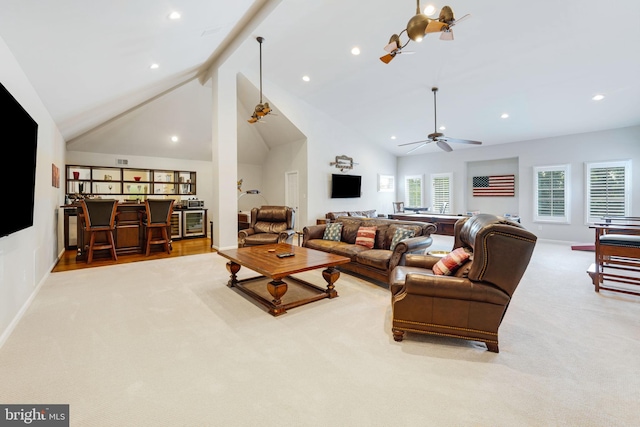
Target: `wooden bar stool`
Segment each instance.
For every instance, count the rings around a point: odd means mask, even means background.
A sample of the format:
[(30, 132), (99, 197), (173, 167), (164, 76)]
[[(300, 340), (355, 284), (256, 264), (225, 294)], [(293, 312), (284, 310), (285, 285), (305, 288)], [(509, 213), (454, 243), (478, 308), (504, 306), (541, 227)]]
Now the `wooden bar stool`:
[[(146, 250), (146, 256), (150, 255), (151, 245), (162, 244), (167, 253), (171, 254), (171, 240), (169, 232), (171, 225), (171, 216), (172, 216), (174, 200), (158, 199), (148, 199), (145, 201), (146, 211), (143, 220), (143, 224), (146, 228), (146, 240), (145, 244)], [(154, 229), (159, 231), (154, 233)]]
[[(88, 246), (88, 252), (87, 263), (91, 263), (93, 259), (94, 251), (109, 249), (113, 260), (117, 260), (116, 247), (113, 233), (115, 229), (115, 223), (118, 201), (113, 199), (83, 199), (82, 204), (84, 225), (84, 229), (90, 233), (90, 240)], [(96, 240), (96, 236), (100, 233), (106, 235), (106, 240)]]

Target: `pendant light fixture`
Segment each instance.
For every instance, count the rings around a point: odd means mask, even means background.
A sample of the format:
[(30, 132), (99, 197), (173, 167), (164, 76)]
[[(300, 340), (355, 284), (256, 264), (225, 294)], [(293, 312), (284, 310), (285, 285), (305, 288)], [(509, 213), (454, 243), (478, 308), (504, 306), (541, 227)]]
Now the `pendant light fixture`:
[(265, 38), (261, 37), (257, 37), (256, 40), (258, 41), (260, 48), (260, 97), (259, 104), (257, 104), (252, 115), (250, 119), (246, 120), (250, 123), (255, 123), (259, 121), (263, 117), (271, 112), (271, 109), (268, 102), (263, 103), (262, 92), (262, 44)]

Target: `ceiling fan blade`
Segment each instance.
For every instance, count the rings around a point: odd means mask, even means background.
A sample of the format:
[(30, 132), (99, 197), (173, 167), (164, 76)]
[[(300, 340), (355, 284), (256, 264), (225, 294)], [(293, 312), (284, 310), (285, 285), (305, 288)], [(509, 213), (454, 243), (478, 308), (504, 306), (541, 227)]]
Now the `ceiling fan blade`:
[(398, 49), (398, 46), (396, 42), (394, 41), (389, 43), (384, 47), (384, 50), (389, 53), (393, 52), (394, 50)]
[(443, 31), (441, 35), (440, 36), (440, 40), (450, 41), (454, 40), (453, 32), (449, 29), (450, 30)]
[(471, 16), (470, 14), (467, 14), (458, 19), (453, 21), (450, 25), (451, 26), (455, 25)]
[[(409, 150), (406, 154), (409, 154), (428, 144), (428, 142), (427, 142), (423, 143), (423, 144), (413, 148), (414, 149)], [(429, 142), (431, 142), (430, 140)]]
[(380, 60), (384, 63), (387, 64), (393, 59), (395, 55), (393, 54), (388, 54), (381, 57), (380, 56)]
[(453, 151), (452, 147), (448, 145), (446, 141), (444, 140), (437, 140), (436, 143), (438, 147), (447, 152), (449, 152)]
[(411, 145), (419, 143), (426, 143), (431, 142), (433, 141), (429, 139), (425, 139), (425, 140), (416, 141), (408, 143), (400, 144), (397, 146), (402, 146)]
[(425, 34), (443, 31), (444, 28), (447, 27), (446, 23), (435, 20), (431, 20), (428, 24), (425, 30)]
[(479, 141), (477, 141), (451, 138), (447, 137), (446, 140), (446, 141), (450, 142), (459, 143), (471, 144), (480, 145), (483, 143)]

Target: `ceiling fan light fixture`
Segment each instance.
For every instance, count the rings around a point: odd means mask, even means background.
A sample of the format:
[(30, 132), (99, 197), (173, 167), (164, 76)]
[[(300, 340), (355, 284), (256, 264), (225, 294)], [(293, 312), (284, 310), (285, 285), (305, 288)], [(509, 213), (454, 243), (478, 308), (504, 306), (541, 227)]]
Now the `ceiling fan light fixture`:
[(256, 38), (260, 46), (260, 101), (256, 106), (252, 115), (250, 119), (246, 120), (250, 123), (255, 123), (265, 116), (271, 112), (271, 109), (268, 102), (263, 103), (262, 90), (262, 45), (264, 38), (260, 36)]
[(428, 18), (428, 17), (421, 13), (417, 13), (415, 16), (410, 19), (407, 25), (407, 34), (410, 39), (415, 42), (421, 42), (426, 32), (427, 27), (432, 20)]

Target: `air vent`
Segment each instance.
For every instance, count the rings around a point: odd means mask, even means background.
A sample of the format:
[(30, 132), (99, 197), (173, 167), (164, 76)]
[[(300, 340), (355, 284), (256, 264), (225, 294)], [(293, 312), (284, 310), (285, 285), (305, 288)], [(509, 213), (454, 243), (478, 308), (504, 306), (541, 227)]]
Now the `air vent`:
[(117, 165), (128, 165), (128, 160), (126, 159), (117, 159), (116, 162)]

